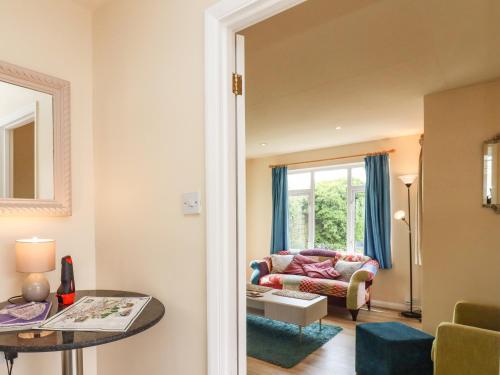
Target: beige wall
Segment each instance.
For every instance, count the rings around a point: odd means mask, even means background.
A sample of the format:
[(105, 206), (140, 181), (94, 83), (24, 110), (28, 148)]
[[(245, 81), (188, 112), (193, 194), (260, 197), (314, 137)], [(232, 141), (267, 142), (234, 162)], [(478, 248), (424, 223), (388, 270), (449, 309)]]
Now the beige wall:
[(153, 329), (135, 337), (97, 349), (99, 374), (198, 375), (206, 373), (206, 264), (204, 215), (186, 217), (182, 213), (182, 192), (200, 191), (204, 185), (204, 122), (203, 118), (204, 56), (203, 10), (212, 1), (119, 0), (107, 4), (96, 11), (94, 21), (94, 52), (96, 180), (96, 211), (97, 285), (102, 288), (130, 289), (152, 294), (166, 305), (166, 317)]
[[(14, 254), (14, 243), (16, 239), (34, 235), (53, 238), (57, 241), (57, 257), (72, 254), (75, 264), (76, 285), (80, 289), (91, 289), (95, 287), (94, 195), (92, 132), (92, 59), (91, 20), (90, 12), (66, 0), (25, 0), (21, 1), (0, 1), (0, 59), (12, 63), (62, 78), (71, 82), (72, 155), (73, 216), (60, 218), (38, 217), (0, 217), (0, 301), (19, 293), (23, 275), (15, 273)], [(19, 375), (28, 374), (53, 374), (60, 373), (60, 355), (56, 353), (21, 355), (16, 362), (14, 373)], [(86, 374), (92, 375), (96, 373), (95, 350), (88, 348), (85, 352), (85, 366)], [(47, 274), (53, 291), (59, 286), (59, 260), (57, 270)]]
[(491, 210), (482, 207), (482, 142), (500, 132), (500, 80), (490, 82), (429, 95), (425, 99), (425, 130), (426, 134), (424, 159), (425, 165), (424, 194), (424, 266), (423, 275), (424, 329), (432, 333), (439, 322), (451, 320), (454, 303), (459, 300), (464, 300), (500, 304), (500, 290), (497, 279), (500, 268), (500, 239), (498, 232), (500, 225), (500, 216)]
[[(247, 159), (247, 261), (261, 258), (269, 254), (271, 230), (272, 207), (271, 200), (271, 171), (267, 165), (308, 160), (370, 152), (386, 149), (394, 148), (398, 151), (390, 156), (392, 195), (392, 212), (402, 209), (407, 210), (407, 196), (406, 188), (396, 177), (403, 174), (414, 173), (418, 172), (419, 140), (419, 135), (409, 136), (343, 146), (256, 159)], [(405, 300), (409, 300), (409, 279), (408, 270), (409, 256), (407, 231), (403, 223), (393, 220), (392, 224), (393, 244), (393, 268), (389, 270), (381, 270), (374, 282), (373, 299), (391, 304), (403, 304)], [(419, 266), (415, 266), (415, 285), (414, 292), (417, 299), (420, 295)], [(340, 161), (339, 163), (362, 161), (362, 157)], [(416, 199), (416, 186), (413, 186), (412, 193), (414, 203)], [(249, 267), (248, 276), (251, 271)]]

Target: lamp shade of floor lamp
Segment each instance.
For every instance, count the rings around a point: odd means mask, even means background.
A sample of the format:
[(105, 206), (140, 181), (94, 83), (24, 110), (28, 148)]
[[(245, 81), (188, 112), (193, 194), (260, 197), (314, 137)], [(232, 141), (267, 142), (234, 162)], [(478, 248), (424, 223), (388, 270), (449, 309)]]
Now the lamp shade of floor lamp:
[(50, 239), (39, 239), (35, 237), (30, 239), (22, 239), (16, 241), (16, 272), (29, 273), (24, 281), (22, 287), (22, 295), (25, 300), (31, 302), (31, 301), (40, 302), (46, 300), (50, 293), (50, 286), (48, 281), (43, 273), (55, 270), (55, 241)]
[(398, 211), (394, 214), (394, 218), (402, 221), (406, 224), (408, 228), (409, 240), (409, 259), (410, 281), (410, 307), (409, 311), (405, 311), (400, 314), (405, 317), (422, 320), (422, 315), (420, 311), (414, 311), (413, 306), (413, 248), (412, 237), (411, 214), (411, 203), (410, 190), (411, 186), (418, 176), (414, 174), (404, 175), (398, 177), (404, 183), (407, 188), (408, 214), (407, 218), (404, 211)]

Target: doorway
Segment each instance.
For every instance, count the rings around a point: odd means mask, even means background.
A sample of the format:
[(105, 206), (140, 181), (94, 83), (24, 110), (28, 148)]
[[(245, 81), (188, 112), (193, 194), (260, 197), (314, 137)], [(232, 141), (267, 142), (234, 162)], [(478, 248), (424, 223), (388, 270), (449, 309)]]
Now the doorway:
[(35, 134), (35, 128), (34, 121), (30, 123), (7, 131), (8, 136), (7, 138), (10, 143), (10, 165), (9, 172), (12, 195), (13, 198), (34, 199), (35, 197)]
[[(206, 195), (207, 269), (207, 317), (208, 375), (230, 375), (246, 373), (246, 351), (245, 334), (238, 329), (244, 326), (246, 311), (244, 297), (245, 251), (238, 247), (237, 226), (237, 217), (244, 217), (244, 212), (237, 211), (237, 195), (236, 186), (244, 186), (244, 176), (237, 174), (236, 162), (237, 156), (235, 97), (231, 89), (236, 66), (236, 47), (235, 34), (240, 30), (303, 2), (303, 0), (221, 0), (206, 10), (205, 15), (205, 117)], [(244, 128), (240, 123), (239, 130), (240, 137), (243, 133)]]
[[(245, 229), (246, 209), (244, 200), (245, 192), (245, 125), (238, 107), (243, 98), (238, 92), (240, 70), (238, 44), (235, 33), (270, 17), (294, 5), (289, 2), (267, 2), (254, 1), (240, 3), (237, 11), (227, 2), (223, 2), (210, 9), (207, 15), (207, 104), (206, 108), (207, 138), (207, 196), (208, 292), (209, 348), (219, 349), (220, 353), (209, 353), (209, 369), (221, 374), (220, 364), (233, 364), (232, 370), (244, 374), (246, 366), (245, 334), (246, 310), (244, 301), (248, 260), (245, 256)], [(346, 230), (336, 238), (323, 238), (335, 246), (344, 246), (354, 252), (362, 250), (361, 220), (364, 198), (362, 191), (363, 181), (354, 180), (350, 177), (353, 173), (352, 168), (342, 164), (336, 168), (348, 177), (336, 179), (322, 176), (319, 170), (305, 171), (313, 185), (318, 181), (327, 178), (326, 184), (348, 184), (345, 199), (353, 202), (345, 207), (345, 216), (338, 220), (346, 222)], [(321, 233), (315, 233), (315, 220), (304, 220), (302, 224), (308, 228), (309, 233), (299, 238), (309, 246), (315, 246)], [(319, 205), (314, 200), (314, 186), (302, 188), (299, 202), (308, 201), (310, 217), (314, 207)], [(350, 156), (385, 150), (378, 145), (372, 149), (355, 152), (350, 151), (343, 154)], [(328, 169), (324, 171), (325, 176), (334, 174), (332, 165), (327, 165)], [(213, 273), (214, 268), (219, 272), (228, 272), (222, 275)], [(242, 84), (244, 97), (246, 82), (244, 78)], [(335, 125), (333, 130), (339, 130), (343, 126)], [(212, 291), (215, 284), (218, 288), (218, 293)], [(236, 311), (230, 311), (230, 306), (237, 307)], [(237, 272), (233, 271), (237, 263)], [(404, 297), (401, 302), (404, 309)], [(231, 334), (237, 326), (236, 333)], [(262, 145), (267, 141), (262, 139)]]

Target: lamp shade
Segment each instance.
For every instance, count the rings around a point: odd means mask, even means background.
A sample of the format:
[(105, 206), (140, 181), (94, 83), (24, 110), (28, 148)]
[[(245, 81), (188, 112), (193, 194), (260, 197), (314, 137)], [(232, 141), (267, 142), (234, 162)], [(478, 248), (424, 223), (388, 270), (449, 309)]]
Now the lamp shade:
[(415, 181), (418, 176), (419, 175), (413, 174), (406, 174), (408, 175), (404, 175), (397, 177), (406, 185), (410, 185)]
[(406, 213), (402, 210), (400, 210), (395, 212), (394, 217), (397, 220), (401, 220), (405, 219), (406, 215)]
[(17, 272), (34, 273), (39, 273), (51, 271), (55, 269), (55, 241), (50, 239), (43, 239), (34, 238), (30, 239), (26, 239), (16, 240), (16, 268)]

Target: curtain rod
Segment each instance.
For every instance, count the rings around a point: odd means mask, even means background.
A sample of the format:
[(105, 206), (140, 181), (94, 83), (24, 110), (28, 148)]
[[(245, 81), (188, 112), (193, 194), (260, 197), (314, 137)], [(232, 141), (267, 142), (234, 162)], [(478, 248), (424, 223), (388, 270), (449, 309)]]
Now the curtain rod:
[(357, 157), (378, 155), (388, 153), (392, 153), (396, 152), (396, 149), (388, 149), (390, 150), (386, 150), (370, 153), (365, 153), (345, 156), (335, 157), (320, 159), (289, 163), (281, 164), (269, 165), (269, 168), (281, 167), (295, 165), (314, 163), (328, 161), (329, 161), (352, 158)]

